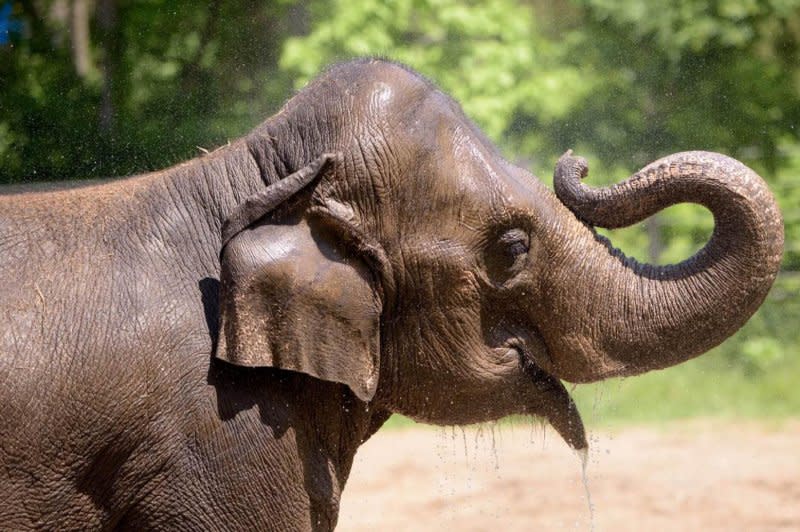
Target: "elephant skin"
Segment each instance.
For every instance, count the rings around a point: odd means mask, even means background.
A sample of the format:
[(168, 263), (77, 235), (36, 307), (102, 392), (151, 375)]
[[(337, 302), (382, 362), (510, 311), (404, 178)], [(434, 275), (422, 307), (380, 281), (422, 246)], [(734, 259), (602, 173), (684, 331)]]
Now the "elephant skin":
[[(614, 375), (632, 375), (682, 362), (720, 343), (746, 321), (763, 300), (778, 270), (784, 240), (780, 215), (763, 181), (744, 165), (719, 154), (692, 152), (667, 157), (613, 188), (593, 189), (579, 182), (588, 172), (584, 161), (567, 153), (556, 166), (556, 196), (526, 171), (507, 163), (451, 99), (410, 69), (386, 61), (361, 60), (330, 68), (249, 135), (202, 157), (159, 172), (58, 191), (0, 196), (0, 309), (5, 323), (0, 335), (0, 522), (5, 529), (329, 530), (336, 526), (339, 499), (357, 449), (394, 412), (433, 424), (467, 424), (518, 414), (542, 416), (577, 450), (587, 447), (580, 415), (560, 379), (587, 382)], [(645, 266), (625, 257), (594, 232), (594, 226), (626, 226), (682, 200), (703, 204), (715, 214), (715, 235), (701, 252), (676, 266)]]

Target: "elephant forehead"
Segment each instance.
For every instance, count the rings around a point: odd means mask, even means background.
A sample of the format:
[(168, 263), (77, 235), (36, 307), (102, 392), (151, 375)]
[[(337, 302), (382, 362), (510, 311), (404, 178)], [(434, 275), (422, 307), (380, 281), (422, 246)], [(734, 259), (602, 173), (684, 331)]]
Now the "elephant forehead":
[(414, 173), (414, 188), (416, 193), (442, 204), (463, 207), (472, 204), (477, 207), (499, 200), (504, 180), (503, 170), (494, 147), (477, 138), (469, 124), (463, 124), (449, 113), (441, 113), (437, 120), (430, 119), (430, 128), (433, 136), (420, 142), (430, 142), (430, 146), (421, 146), (418, 164), (421, 171)]
[[(488, 225), (501, 217), (503, 213), (508, 212), (523, 190), (508, 187), (502, 169), (493, 163), (486, 153), (473, 146), (465, 145), (455, 152), (452, 158), (441, 157), (435, 170), (414, 176), (413, 185), (404, 187), (399, 199), (397, 223), (399, 227), (416, 228), (426, 227), (425, 234), (450, 235), (460, 235), (471, 240), (469, 234), (479, 238)], [(413, 234), (415, 230), (409, 230), (405, 234)]]
[(510, 209), (517, 210), (526, 208), (531, 202), (532, 187), (510, 174), (506, 167), (507, 165), (497, 154), (478, 143), (469, 141), (455, 143), (454, 154), (452, 167), (444, 169), (435, 177), (437, 181), (435, 188), (439, 193), (435, 206), (443, 214), (449, 213), (459, 225), (481, 226), (491, 220), (502, 219)]
[(378, 81), (371, 87), (371, 91), (369, 95), (370, 104), (373, 112), (377, 112), (382, 114), (387, 112), (395, 97), (396, 89), (391, 85), (383, 81)]
[(455, 125), (453, 132), (453, 157), (460, 171), (456, 175), (456, 186), (466, 194), (475, 193), (482, 194), (499, 190), (503, 180), (498, 167), (498, 156), (493, 147), (488, 147), (483, 143), (474, 138), (474, 134), (462, 125)]

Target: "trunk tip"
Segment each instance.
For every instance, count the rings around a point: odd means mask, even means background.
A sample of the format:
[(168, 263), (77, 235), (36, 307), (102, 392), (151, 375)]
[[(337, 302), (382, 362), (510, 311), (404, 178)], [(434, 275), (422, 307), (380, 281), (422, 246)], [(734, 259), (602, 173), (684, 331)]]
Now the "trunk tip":
[(584, 179), (588, 176), (589, 170), (588, 161), (583, 157), (574, 155), (573, 149), (568, 149), (559, 159), (556, 165), (555, 176), (556, 180), (565, 179), (569, 179), (575, 175), (580, 179)]

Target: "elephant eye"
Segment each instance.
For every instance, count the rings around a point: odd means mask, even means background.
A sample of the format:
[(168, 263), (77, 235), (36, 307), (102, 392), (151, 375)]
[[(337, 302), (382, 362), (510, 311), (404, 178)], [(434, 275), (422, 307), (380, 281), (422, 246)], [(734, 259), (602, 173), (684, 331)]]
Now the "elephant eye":
[(506, 252), (510, 258), (516, 259), (519, 256), (525, 254), (529, 251), (529, 237), (525, 232), (519, 229), (513, 229), (501, 235), (500, 240), (504, 247)]
[(530, 248), (530, 242), (529, 235), (524, 231), (520, 229), (512, 229), (504, 232), (494, 239), (490, 245), (485, 258), (488, 275), (497, 282), (503, 282), (514, 275), (522, 258), (527, 254)]

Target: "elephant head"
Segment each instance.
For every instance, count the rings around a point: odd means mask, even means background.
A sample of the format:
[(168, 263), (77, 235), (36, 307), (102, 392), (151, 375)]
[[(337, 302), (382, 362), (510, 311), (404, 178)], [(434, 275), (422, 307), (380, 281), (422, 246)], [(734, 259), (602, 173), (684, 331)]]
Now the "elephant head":
[[(561, 380), (587, 382), (613, 376), (633, 375), (683, 362), (718, 344), (741, 326), (762, 302), (778, 271), (783, 239), (781, 218), (772, 195), (758, 176), (739, 162), (718, 154), (695, 152), (673, 155), (652, 164), (619, 185), (596, 190), (579, 183), (588, 171), (584, 161), (567, 153), (556, 165), (555, 195), (527, 171), (508, 163), (463, 113), (458, 104), (413, 71), (384, 61), (362, 61), (335, 67), (302, 91), (246, 140), (268, 186), (233, 212), (223, 230), (221, 331), (216, 356), (238, 365), (279, 367), (347, 385), (358, 398), (390, 411), (435, 424), (465, 424), (516, 414), (543, 415), (575, 449), (587, 446), (581, 419)], [(717, 226), (709, 243), (694, 256), (675, 266), (654, 266), (628, 259), (592, 228), (631, 225), (676, 202), (697, 202), (712, 211)]]

